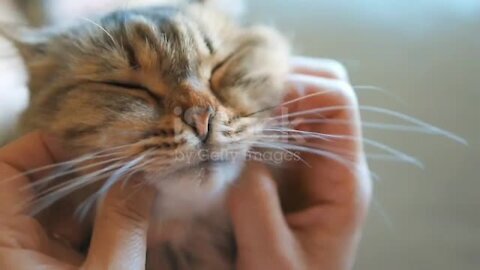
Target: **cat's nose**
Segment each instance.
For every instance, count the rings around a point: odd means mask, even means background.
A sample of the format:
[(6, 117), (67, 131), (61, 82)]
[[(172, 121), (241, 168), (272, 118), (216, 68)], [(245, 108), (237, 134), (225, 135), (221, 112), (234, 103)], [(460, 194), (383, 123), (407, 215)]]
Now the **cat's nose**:
[(208, 138), (210, 131), (210, 127), (211, 121), (214, 115), (214, 110), (210, 107), (206, 108), (192, 108), (186, 111), (183, 116), (183, 121), (193, 129), (201, 141), (205, 142)]

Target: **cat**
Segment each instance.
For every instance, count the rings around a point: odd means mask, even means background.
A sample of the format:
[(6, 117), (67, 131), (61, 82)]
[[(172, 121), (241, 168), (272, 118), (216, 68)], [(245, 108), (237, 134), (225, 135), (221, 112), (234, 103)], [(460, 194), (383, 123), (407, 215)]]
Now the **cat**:
[[(240, 172), (257, 135), (270, 111), (265, 109), (280, 105), (284, 92), (284, 84), (289, 68), (289, 46), (287, 41), (273, 29), (261, 26), (242, 26), (221, 12), (209, 1), (190, 1), (183, 3), (156, 5), (115, 11), (93, 20), (85, 19), (73, 25), (24, 32), (11, 39), (26, 63), (29, 78), (30, 102), (20, 121), (18, 133), (23, 134), (35, 130), (45, 130), (60, 137), (65, 147), (73, 156), (103, 158), (105, 166), (93, 172), (80, 170), (85, 163), (76, 164), (81, 174), (63, 180), (68, 185), (66, 189), (55, 189), (37, 202), (39, 208), (49, 207), (49, 215), (59, 215), (55, 210), (63, 205), (85, 206), (85, 202), (93, 202), (116, 182), (140, 171), (145, 175), (145, 183), (157, 189), (159, 194), (155, 209), (155, 218), (149, 238), (147, 269), (234, 269), (235, 245), (224, 203), (226, 193)], [(87, 184), (99, 181), (103, 184), (91, 188)], [(62, 198), (52, 206), (54, 198)]]

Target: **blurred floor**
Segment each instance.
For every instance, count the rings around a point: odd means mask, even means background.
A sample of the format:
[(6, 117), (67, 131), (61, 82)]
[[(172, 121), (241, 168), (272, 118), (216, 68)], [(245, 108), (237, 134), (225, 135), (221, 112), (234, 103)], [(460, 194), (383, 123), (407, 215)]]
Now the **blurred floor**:
[[(427, 135), (365, 129), (366, 137), (380, 141), (418, 157), (426, 165), (424, 170), (403, 164), (374, 160), (370, 161), (371, 167), (382, 178), (375, 186), (375, 199), (355, 270), (365, 270), (411, 270), (423, 270), (480, 269), (480, 1), (465, 1), (424, 1), (365, 0), (361, 1), (293, 0), (274, 1), (270, 0), (252, 1), (249, 8), (251, 20), (264, 22), (278, 27), (290, 37), (293, 42), (296, 53), (338, 59), (348, 66), (354, 85), (376, 85), (389, 93), (358, 89), (361, 104), (378, 106), (406, 113), (462, 136), (469, 141), (469, 146), (463, 146), (444, 138)], [(387, 117), (364, 113), (364, 121), (399, 122)]]

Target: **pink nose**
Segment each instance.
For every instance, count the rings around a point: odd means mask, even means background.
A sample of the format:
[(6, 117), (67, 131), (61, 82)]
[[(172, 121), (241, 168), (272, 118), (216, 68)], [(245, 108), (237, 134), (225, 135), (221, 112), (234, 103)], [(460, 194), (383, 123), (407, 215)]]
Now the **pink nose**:
[(186, 111), (183, 115), (183, 121), (192, 128), (201, 141), (205, 142), (208, 138), (210, 130), (210, 121), (214, 114), (214, 110), (210, 107), (208, 108), (191, 108)]

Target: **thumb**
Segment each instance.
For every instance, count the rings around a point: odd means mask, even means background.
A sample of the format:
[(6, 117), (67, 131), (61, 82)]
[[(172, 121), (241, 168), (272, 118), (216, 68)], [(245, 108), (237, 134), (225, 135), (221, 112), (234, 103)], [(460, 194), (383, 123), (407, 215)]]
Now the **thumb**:
[(86, 261), (84, 265), (84, 269), (92, 269), (139, 270), (145, 268), (146, 254), (146, 239), (152, 207), (155, 196), (155, 191), (150, 187), (133, 180), (138, 180), (142, 181), (144, 179), (133, 179), (125, 183), (117, 183), (109, 192), (101, 203), (96, 218), (91, 244)]
[[(237, 184), (232, 187), (228, 200), (228, 207), (230, 214), (237, 243), (238, 253), (238, 263), (245, 269), (283, 269), (287, 265), (291, 265), (292, 261), (286, 261), (292, 254), (292, 249), (295, 245), (294, 238), (285, 220), (281, 207), (276, 186), (268, 170), (262, 165), (257, 163), (251, 162), (246, 167)], [(280, 268), (274, 268), (273, 262), (279, 263)]]

